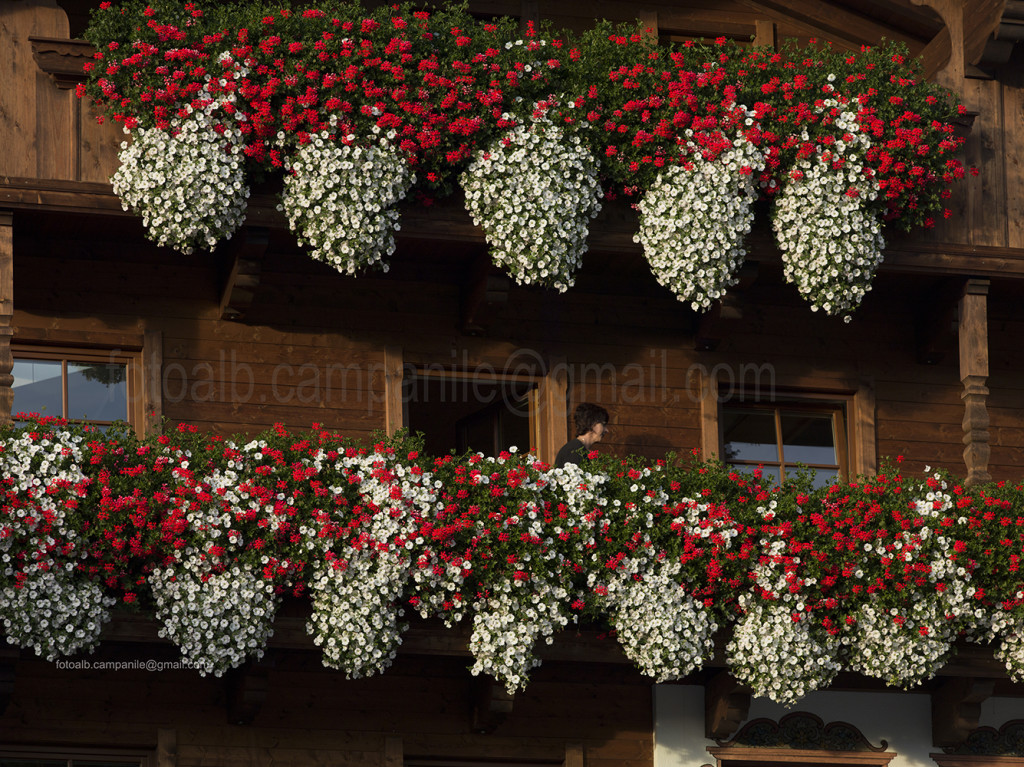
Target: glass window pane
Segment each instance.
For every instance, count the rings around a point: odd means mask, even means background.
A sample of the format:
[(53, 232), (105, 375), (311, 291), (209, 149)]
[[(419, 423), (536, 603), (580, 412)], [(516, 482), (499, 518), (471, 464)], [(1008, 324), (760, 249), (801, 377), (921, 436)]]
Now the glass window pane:
[(782, 411), (781, 422), (784, 458), (787, 465), (799, 463), (808, 464), (824, 464), (837, 465), (837, 461), (833, 430), (833, 420), (830, 414), (789, 412)]
[(723, 457), (725, 461), (779, 462), (774, 415), (771, 410), (744, 410), (723, 408)]
[(61, 361), (51, 360), (28, 360), (16, 359), (13, 366), (14, 386), (13, 412), (38, 413), (49, 416), (63, 417), (63, 401), (61, 380), (62, 366)]
[(762, 473), (762, 478), (761, 483), (766, 486), (771, 485), (778, 485), (780, 481), (780, 467), (769, 465), (737, 464), (729, 464), (730, 467), (739, 473), (752, 476), (756, 470), (760, 468)]
[(838, 475), (836, 470), (826, 469), (815, 469), (813, 485), (815, 488), (819, 488), (831, 486), (836, 480)]
[(73, 419), (84, 419), (104, 421), (110, 421), (127, 418), (127, 366), (123, 364), (76, 362), (69, 361), (67, 366), (68, 370), (68, 418)]

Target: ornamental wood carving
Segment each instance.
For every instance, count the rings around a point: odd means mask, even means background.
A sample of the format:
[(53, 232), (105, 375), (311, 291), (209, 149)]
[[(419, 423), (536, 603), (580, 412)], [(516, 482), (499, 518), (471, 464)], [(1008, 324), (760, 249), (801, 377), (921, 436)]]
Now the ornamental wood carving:
[(807, 712), (794, 712), (781, 718), (778, 722), (765, 718), (750, 721), (729, 741), (719, 741), (720, 747), (735, 746), (751, 748), (782, 748), (806, 750), (819, 750), (881, 753), (887, 749), (888, 743), (883, 739), (880, 746), (873, 746), (855, 725), (844, 722), (833, 722), (826, 725), (820, 717)]
[(968, 279), (965, 285), (959, 308), (959, 348), (961, 381), (964, 388), (962, 395), (965, 409), (962, 423), (964, 451), (963, 456), (967, 471), (965, 484), (970, 486), (990, 481), (991, 475), (988, 470), (990, 451), (989, 416), (986, 403), (989, 392), (986, 384), (989, 373), (988, 357), (987, 302), (989, 279)]
[[(984, 756), (1024, 757), (1024, 720), (1018, 719), (1007, 722), (997, 729), (992, 727), (979, 727), (972, 731), (963, 742), (955, 746), (944, 749), (947, 754), (979, 757)], [(945, 764), (938, 755), (931, 755), (940, 764)], [(974, 761), (975, 764), (989, 764), (987, 760)]]

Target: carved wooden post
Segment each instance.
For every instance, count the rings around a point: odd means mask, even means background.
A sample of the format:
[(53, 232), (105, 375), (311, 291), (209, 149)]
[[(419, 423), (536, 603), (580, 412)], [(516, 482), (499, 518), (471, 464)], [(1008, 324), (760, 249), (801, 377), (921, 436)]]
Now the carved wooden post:
[(13, 333), (12, 323), (13, 313), (13, 213), (9, 211), (0, 211), (0, 425), (10, 421), (14, 395), (13, 388), (13, 358), (11, 344)]
[(968, 486), (992, 480), (987, 468), (990, 454), (989, 437), (989, 418), (986, 406), (986, 399), (989, 391), (986, 385), (988, 374), (987, 299), (989, 279), (969, 279), (966, 283), (959, 307), (959, 348), (961, 381), (964, 387), (962, 395), (965, 405), (963, 423), (964, 459), (968, 473), (965, 481)]

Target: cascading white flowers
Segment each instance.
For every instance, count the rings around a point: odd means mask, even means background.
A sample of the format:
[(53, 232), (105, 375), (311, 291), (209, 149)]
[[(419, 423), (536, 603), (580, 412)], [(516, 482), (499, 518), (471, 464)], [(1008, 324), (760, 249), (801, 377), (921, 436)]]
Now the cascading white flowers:
[(933, 677), (949, 656), (954, 635), (938, 600), (921, 600), (904, 612), (894, 609), (886, 610), (866, 604), (858, 613), (856, 628), (850, 645), (847, 666), (852, 670), (882, 679), (892, 686), (911, 688)]
[(586, 239), (589, 233), (589, 220), (596, 217), (601, 208), (601, 188), (597, 177), (598, 163), (578, 137), (555, 125), (547, 117), (535, 117), (529, 124), (516, 127), (488, 148), (476, 153), (472, 162), (459, 179), (465, 193), (466, 206), (475, 224), (483, 229), (494, 263), (503, 268), (520, 284), (538, 284), (563, 292), (574, 284), (575, 273), (587, 248)]
[(111, 618), (110, 610), (117, 601), (105, 595), (99, 584), (75, 575), (73, 564), (66, 563), (47, 569), (36, 568), (16, 586), (9, 585), (0, 590), (0, 617), (8, 642), (26, 649), (31, 648), (38, 655), (50, 661), (80, 652), (95, 650), (103, 627)]
[(839, 641), (813, 625), (811, 613), (796, 612), (786, 604), (753, 602), (747, 605), (744, 614), (736, 625), (727, 649), (727, 657), (731, 671), (736, 679), (750, 686), (757, 697), (767, 697), (787, 707), (794, 704), (809, 693), (827, 686), (841, 667), (839, 660)]
[(314, 136), (288, 160), (281, 206), (300, 244), (311, 245), (311, 257), (329, 264), (339, 271), (350, 275), (367, 268), (389, 269), (383, 259), (393, 253), (396, 247), (394, 233), (400, 229), (399, 214), (395, 206), (404, 199), (415, 178), (407, 160), (391, 141), (393, 133), (383, 134), (375, 127), (375, 136), (364, 144), (351, 135), (336, 140), (328, 131)]
[[(341, 458), (337, 467), (348, 477), (348, 488), (357, 485), (362, 500), (370, 511), (369, 521), (362, 526), (355, 545), (346, 545), (344, 555), (323, 552), (310, 584), (314, 607), (306, 629), (322, 651), (324, 665), (344, 671), (348, 678), (360, 678), (378, 673), (390, 666), (397, 652), (405, 626), (400, 620), (404, 614), (399, 603), (410, 577), (406, 543), (414, 539), (419, 515), (429, 509), (433, 498), (429, 474), (411, 475), (402, 465), (388, 466), (380, 455)], [(329, 492), (338, 496), (344, 488), (334, 486)], [(327, 537), (317, 536), (322, 543)]]
[[(866, 206), (879, 195), (878, 184), (864, 173), (863, 158), (870, 145), (868, 137), (860, 130), (854, 113), (843, 111), (833, 123), (839, 135), (831, 147), (799, 160), (775, 202), (772, 226), (782, 255), (785, 276), (811, 304), (813, 310), (840, 316), (848, 322), (870, 287), (874, 272), (883, 259), (884, 240), (878, 214)], [(826, 99), (822, 108), (839, 107), (835, 99)]]
[(272, 584), (250, 568), (233, 563), (222, 570), (213, 570), (207, 560), (190, 557), (177, 561), (173, 567), (156, 569), (148, 578), (156, 604), (156, 615), (161, 624), (159, 635), (175, 643), (191, 666), (202, 674), (219, 676), (250, 658), (261, 658), (272, 631), (278, 603)]
[(730, 148), (714, 159), (707, 159), (696, 145), (690, 143), (690, 167), (673, 166), (664, 170), (639, 201), (640, 229), (633, 239), (642, 245), (652, 271), (659, 283), (672, 290), (680, 301), (688, 301), (695, 311), (705, 310), (723, 295), (728, 287), (736, 283), (735, 273), (746, 255), (743, 240), (750, 231), (754, 217), (752, 205), (757, 198), (756, 173), (764, 169), (765, 161), (761, 152), (742, 135), (737, 135)]
[(651, 571), (637, 580), (631, 578), (618, 589), (612, 603), (612, 623), (626, 655), (645, 674), (652, 677), (659, 683), (684, 678), (714, 655), (714, 635), (718, 627), (703, 604), (693, 599), (680, 584), (680, 562), (676, 561), (651, 564)]
[(469, 648), (475, 659), (470, 671), (475, 675), (486, 673), (503, 682), (510, 693), (525, 688), (530, 670), (541, 664), (535, 653), (536, 642), (541, 638), (550, 644), (555, 631), (565, 627), (570, 622), (563, 607), (568, 593), (557, 585), (515, 581), (502, 583), (493, 595), (473, 603), (474, 616)]
[[(133, 141), (121, 143), (119, 154), (120, 166), (111, 179), (114, 191), (120, 198), (125, 211), (131, 209), (141, 215), (148, 237), (163, 246), (169, 246), (188, 254), (196, 248), (211, 248), (234, 233), (244, 221), (250, 191), (246, 179), (242, 135), (234, 118), (223, 106), (236, 101), (232, 92), (211, 93), (213, 79), (209, 77), (204, 92), (206, 104), (197, 108), (185, 105), (186, 116), (172, 119), (169, 129), (141, 128), (133, 131)], [(228, 77), (237, 80), (245, 75), (246, 69), (235, 64), (227, 53), (219, 57), (226, 70), (217, 87)]]
[(14, 437), (0, 441), (0, 533), (0, 618), (8, 643), (32, 650), (48, 660), (96, 648), (103, 625), (110, 620), (110, 609), (116, 602), (105, 595), (100, 585), (75, 572), (75, 561), (79, 558), (80, 534), (68, 517), (68, 510), (77, 506), (85, 493), (86, 479), (82, 469), (82, 437), (61, 429), (52, 433), (26, 431)]

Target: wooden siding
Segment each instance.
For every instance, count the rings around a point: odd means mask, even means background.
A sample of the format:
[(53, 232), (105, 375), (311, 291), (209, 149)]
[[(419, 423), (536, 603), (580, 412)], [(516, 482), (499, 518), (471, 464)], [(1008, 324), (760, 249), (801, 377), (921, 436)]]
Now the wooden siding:
[[(657, 458), (670, 451), (684, 454), (702, 445), (701, 377), (716, 372), (722, 394), (758, 386), (763, 393), (810, 391), (851, 395), (864, 385), (874, 393), (875, 457), (905, 455), (909, 471), (937, 465), (962, 474), (962, 404), (956, 336), (941, 307), (956, 304), (944, 282), (906, 275), (881, 275), (851, 324), (813, 312), (782, 277), (779, 262), (762, 262), (758, 279), (735, 299), (743, 317), (721, 321), (722, 340), (714, 351), (697, 351), (693, 340), (699, 317), (657, 284), (641, 257), (587, 253), (576, 287), (564, 294), (512, 286), (506, 302), (482, 310), (483, 334), (470, 336), (459, 331), (461, 295), (479, 250), (475, 245), (402, 240), (390, 273), (345, 277), (301, 254), (284, 233), (272, 238), (263, 264), (262, 279), (244, 323), (220, 319), (219, 296), (229, 263), (225, 253), (182, 255), (143, 244), (133, 220), (123, 218), (121, 228), (94, 219), (25, 213), (15, 216), (15, 341), (117, 345), (124, 333), (161, 339), (163, 414), (172, 422), (186, 421), (218, 433), (257, 432), (279, 422), (300, 430), (316, 422), (360, 439), (387, 426), (386, 366), (400, 348), (404, 364), (485, 373), (542, 373), (558, 364), (565, 374), (569, 411), (581, 400), (597, 401), (613, 412), (612, 434), (600, 449)], [(1016, 479), (1024, 462), (1024, 424), (1018, 404), (1024, 391), (1024, 369), (1016, 348), (1024, 327), (1016, 315), (1021, 293), (1015, 282), (994, 282), (990, 307), (992, 475)], [(921, 324), (931, 323), (936, 364), (917, 362)], [(401, 405), (391, 390), (393, 414)]]
[[(515, 697), (513, 712), (488, 735), (472, 731), (473, 692), (478, 679), (469, 675), (467, 658), (403, 656), (383, 675), (349, 682), (341, 673), (323, 669), (316, 652), (271, 652), (265, 700), (252, 725), (229, 724), (225, 704), (227, 689), (224, 679), (202, 678), (190, 670), (74, 670), (27, 658), (16, 664), (16, 691), (0, 722), (5, 747), (58, 745), (69, 750), (92, 747), (156, 749), (159, 731), (173, 734), (176, 767), (223, 767), (258, 765), (313, 767), (317, 765), (385, 765), (386, 744), (399, 745), (404, 757), (541, 760), (560, 765), (570, 744), (580, 744), (587, 767), (649, 767), (653, 759), (652, 687), (635, 670), (550, 662), (535, 671), (529, 688)], [(173, 659), (170, 646), (119, 646), (105, 643), (90, 660)]]

